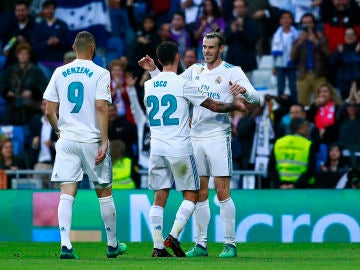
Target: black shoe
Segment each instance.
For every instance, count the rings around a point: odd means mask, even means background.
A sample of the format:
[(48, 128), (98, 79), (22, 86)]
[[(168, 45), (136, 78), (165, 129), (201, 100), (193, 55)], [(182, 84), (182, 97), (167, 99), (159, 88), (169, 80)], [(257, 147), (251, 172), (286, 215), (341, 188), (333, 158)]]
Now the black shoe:
[(152, 257), (174, 257), (165, 249), (160, 249), (154, 248), (152, 253)]
[(180, 242), (175, 238), (171, 235), (169, 234), (165, 240), (164, 243), (165, 246), (172, 249), (173, 253), (178, 257), (184, 257), (186, 256), (184, 251), (182, 249), (180, 245)]
[(73, 248), (69, 249), (65, 246), (62, 246), (61, 248), (60, 259), (78, 259), (79, 257), (74, 253)]

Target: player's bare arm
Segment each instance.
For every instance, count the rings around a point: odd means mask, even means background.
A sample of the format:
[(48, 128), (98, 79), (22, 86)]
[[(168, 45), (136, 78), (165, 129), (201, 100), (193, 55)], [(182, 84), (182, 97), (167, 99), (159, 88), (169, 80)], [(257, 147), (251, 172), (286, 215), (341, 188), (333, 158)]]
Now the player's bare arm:
[(46, 108), (46, 116), (52, 128), (58, 136), (59, 138), (60, 132), (58, 126), (58, 120), (56, 112), (59, 105), (59, 104), (60, 103), (56, 102), (47, 101)]
[(99, 164), (105, 159), (108, 146), (108, 102), (105, 100), (96, 100), (96, 112), (100, 131), (101, 135), (101, 145), (95, 158), (95, 164), (97, 165)]
[(206, 108), (214, 112), (224, 113), (236, 110), (243, 112), (247, 112), (247, 107), (246, 109), (245, 101), (241, 98), (235, 98), (233, 102), (231, 103), (227, 103), (219, 101), (216, 101), (210, 98), (206, 98), (202, 104), (201, 102), (201, 106)]

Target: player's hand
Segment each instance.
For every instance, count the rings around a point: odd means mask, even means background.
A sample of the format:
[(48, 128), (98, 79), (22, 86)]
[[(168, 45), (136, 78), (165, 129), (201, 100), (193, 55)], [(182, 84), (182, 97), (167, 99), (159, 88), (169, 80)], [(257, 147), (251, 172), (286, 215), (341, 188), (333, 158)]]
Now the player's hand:
[(246, 89), (237, 84), (230, 81), (229, 80), (230, 90), (233, 96), (236, 96), (240, 94), (244, 94), (246, 93)]
[(145, 57), (141, 58), (138, 62), (139, 65), (144, 69), (148, 71), (153, 71), (157, 68), (156, 67), (155, 63), (153, 59), (147, 55)]
[(104, 142), (102, 142), (100, 148), (99, 148), (97, 156), (95, 158), (95, 165), (98, 165), (105, 159), (107, 150), (108, 148), (108, 141)]
[(247, 114), (248, 112), (246, 104), (246, 102), (243, 98), (239, 97), (235, 97), (233, 101), (233, 103), (237, 109), (237, 110), (241, 112), (245, 112)]

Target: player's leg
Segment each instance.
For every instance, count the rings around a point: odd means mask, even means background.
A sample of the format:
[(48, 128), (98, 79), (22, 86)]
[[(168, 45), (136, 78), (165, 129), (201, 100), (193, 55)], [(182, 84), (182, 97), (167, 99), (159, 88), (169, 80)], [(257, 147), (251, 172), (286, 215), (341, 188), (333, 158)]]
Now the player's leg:
[(61, 250), (60, 259), (76, 259), (77, 257), (74, 253), (70, 239), (71, 223), (72, 219), (73, 205), (77, 190), (77, 182), (82, 180), (83, 174), (81, 167), (81, 162), (78, 156), (78, 150), (76, 142), (65, 140), (60, 138), (57, 142), (56, 147), (56, 155), (51, 181), (54, 182), (60, 183), (60, 187), (61, 193), (58, 208), (58, 215), (61, 243)]
[(224, 237), (225, 241), (224, 250), (220, 253), (220, 257), (236, 257), (235, 232), (235, 217), (236, 213), (235, 206), (231, 197), (230, 196), (230, 179), (232, 172), (232, 163), (231, 140), (230, 136), (222, 138), (219, 138), (216, 142), (211, 144), (214, 146), (207, 145), (207, 149), (212, 149), (206, 154), (209, 156), (209, 160), (211, 171), (211, 175), (214, 176), (215, 188), (217, 193), (217, 197), (220, 203), (220, 217), (222, 221), (224, 232)]
[(95, 165), (95, 157), (98, 152), (100, 144), (98, 143), (82, 143), (81, 148), (82, 152), (81, 156), (82, 166), (84, 170), (88, 175), (90, 181), (94, 183), (96, 193), (98, 197), (100, 206), (100, 210), (107, 237), (107, 258), (114, 258), (126, 252), (127, 246), (125, 243), (121, 243), (117, 240), (116, 235), (117, 228), (116, 223), (116, 210), (112, 193), (112, 176), (111, 159), (109, 149), (107, 151), (105, 159), (99, 165)]
[(154, 202), (149, 212), (149, 216), (152, 236), (154, 245), (152, 255), (154, 257), (169, 257), (171, 256), (167, 251), (164, 246), (163, 237), (163, 219), (164, 207), (166, 203), (168, 197), (169, 191), (172, 186), (173, 182), (173, 178), (170, 169), (165, 161), (164, 157), (151, 155), (149, 161), (149, 189), (155, 191)]
[(230, 195), (230, 177), (214, 177), (215, 185), (216, 190), (218, 199), (220, 204), (220, 217), (222, 222), (224, 233), (224, 240), (225, 238), (224, 248), (219, 257), (236, 257), (237, 255), (236, 251), (235, 234), (235, 222), (236, 212), (235, 205)]
[(63, 182), (60, 186), (61, 192), (60, 199), (58, 207), (58, 218), (60, 231), (61, 245), (61, 250), (60, 259), (76, 259), (77, 255), (74, 254), (70, 238), (71, 227), (72, 219), (73, 205), (77, 190), (77, 183), (69, 182)]
[(193, 148), (197, 169), (199, 175), (200, 181), (200, 186), (198, 200), (196, 204), (195, 209), (193, 215), (195, 226), (195, 236), (196, 242), (194, 247), (189, 250), (186, 254), (187, 257), (204, 256), (208, 256), (207, 247), (207, 236), (208, 226), (210, 222), (210, 210), (208, 198), (208, 186), (209, 180), (210, 170), (205, 150), (205, 147), (202, 141), (192, 141)]
[(169, 165), (170, 163), (171, 170), (175, 181), (176, 191), (182, 191), (183, 195), (183, 200), (176, 214), (176, 217), (171, 230), (164, 242), (165, 246), (169, 247), (173, 250), (174, 254), (178, 257), (185, 257), (185, 254), (180, 245), (178, 238), (180, 234), (183, 230), (189, 219), (193, 213), (196, 203), (198, 199), (199, 179), (195, 162), (193, 155), (182, 157), (167, 157)]

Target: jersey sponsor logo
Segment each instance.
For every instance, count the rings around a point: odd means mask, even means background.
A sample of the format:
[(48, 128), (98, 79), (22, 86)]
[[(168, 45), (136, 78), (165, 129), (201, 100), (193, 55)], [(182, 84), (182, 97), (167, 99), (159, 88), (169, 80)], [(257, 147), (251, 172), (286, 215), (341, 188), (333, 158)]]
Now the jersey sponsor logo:
[(72, 74), (84, 74), (88, 76), (90, 78), (92, 77), (93, 73), (89, 68), (81, 67), (77, 66), (79, 67), (75, 67), (69, 68), (62, 72), (63, 77), (66, 77)]
[(212, 92), (208, 90), (210, 90), (210, 86), (204, 84), (199, 88), (199, 92), (203, 95), (206, 95), (211, 98), (214, 99), (220, 99), (221, 96), (220, 93)]

